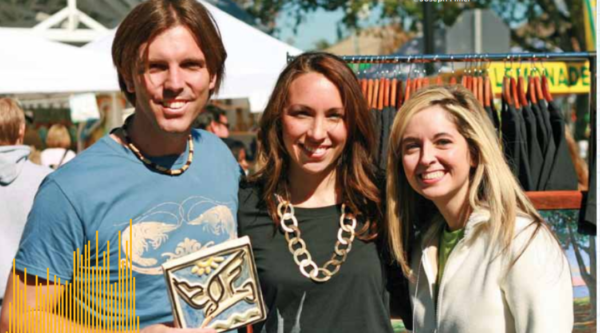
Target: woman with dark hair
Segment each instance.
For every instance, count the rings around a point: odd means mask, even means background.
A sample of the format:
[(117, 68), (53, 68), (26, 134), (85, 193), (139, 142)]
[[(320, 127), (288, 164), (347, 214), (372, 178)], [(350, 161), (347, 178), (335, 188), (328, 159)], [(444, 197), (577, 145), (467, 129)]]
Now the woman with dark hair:
[(346, 64), (335, 56), (324, 53), (306, 53), (293, 60), (281, 74), (261, 120), (258, 135), (258, 171), (240, 188), (238, 221), (240, 236), (248, 235), (251, 239), (261, 286), (269, 311), (267, 320), (254, 326), (256, 332), (392, 332), (386, 286), (387, 272), (376, 241), (383, 216), (382, 197), (372, 160), (374, 141), (373, 124), (356, 78)]

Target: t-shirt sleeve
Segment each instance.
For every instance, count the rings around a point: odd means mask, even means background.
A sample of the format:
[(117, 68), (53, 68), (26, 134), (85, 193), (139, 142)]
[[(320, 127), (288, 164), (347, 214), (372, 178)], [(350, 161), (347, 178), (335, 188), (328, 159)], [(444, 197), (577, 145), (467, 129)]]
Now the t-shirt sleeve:
[(48, 268), (51, 280), (55, 275), (65, 281), (72, 281), (74, 252), (78, 249), (83, 253), (84, 233), (82, 224), (71, 202), (56, 182), (47, 179), (42, 185), (37, 194), (31, 211), (28, 218), (16, 257), (16, 263), (15, 268), (20, 271), (27, 269), (27, 274), (36, 275), (41, 278), (46, 278)]

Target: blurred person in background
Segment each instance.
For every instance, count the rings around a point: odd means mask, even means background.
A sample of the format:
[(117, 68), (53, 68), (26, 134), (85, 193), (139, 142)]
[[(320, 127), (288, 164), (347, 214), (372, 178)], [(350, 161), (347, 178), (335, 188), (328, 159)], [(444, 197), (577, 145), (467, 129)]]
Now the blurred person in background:
[(247, 151), (246, 147), (242, 141), (236, 140), (230, 140), (226, 142), (226, 143), (242, 169), (243, 169), (246, 175), (250, 174), (249, 173), (250, 165), (247, 159)]
[(46, 167), (36, 165), (29, 160), (31, 148), (23, 144), (26, 126), (24, 113), (14, 100), (6, 98), (0, 98), (0, 227), (1, 231), (0, 237), (0, 309), (2, 304), (6, 283), (11, 270), (13, 258), (17, 252), (19, 241), (25, 225), (28, 214), (32, 206), (35, 195), (42, 181), (52, 170)]
[(30, 118), (28, 119), (26, 114), (26, 127), (23, 144), (30, 147), (31, 151), (29, 158), (31, 162), (36, 164), (41, 165), (41, 151), (43, 151), (44, 143), (38, 131), (32, 127), (33, 125), (33, 120)]
[[(216, 106), (212, 105), (208, 105), (198, 117), (197, 127), (204, 129), (214, 134), (220, 138), (223, 139), (229, 138), (230, 132), (229, 134), (230, 125), (227, 118), (226, 111)], [(227, 143), (228, 140), (223, 140)]]
[(73, 159), (77, 155), (73, 151), (69, 149), (71, 146), (71, 139), (67, 128), (61, 124), (55, 124), (50, 127), (46, 140), (46, 149), (41, 152), (41, 161), (42, 165), (55, 169), (63, 165)]

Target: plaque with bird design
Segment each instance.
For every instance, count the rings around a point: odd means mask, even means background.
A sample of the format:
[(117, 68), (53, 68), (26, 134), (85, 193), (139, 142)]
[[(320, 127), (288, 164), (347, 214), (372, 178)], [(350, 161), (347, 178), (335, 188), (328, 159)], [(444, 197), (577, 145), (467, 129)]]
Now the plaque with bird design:
[(205, 327), (212, 328), (220, 332), (231, 330), (266, 319), (266, 312), (249, 238), (245, 237), (225, 242), (168, 262), (162, 265), (167, 283), (176, 325), (182, 328), (198, 328)]

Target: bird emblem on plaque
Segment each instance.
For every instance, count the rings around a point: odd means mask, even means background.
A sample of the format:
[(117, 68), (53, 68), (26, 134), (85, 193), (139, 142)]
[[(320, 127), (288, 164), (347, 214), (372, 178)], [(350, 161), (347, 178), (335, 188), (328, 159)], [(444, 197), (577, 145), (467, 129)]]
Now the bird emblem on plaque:
[(222, 243), (165, 263), (162, 265), (167, 283), (174, 316), (177, 325), (181, 328), (194, 328), (209, 327), (221, 332), (231, 330), (266, 319), (266, 312), (261, 290), (258, 280), (249, 238), (247, 236)]

